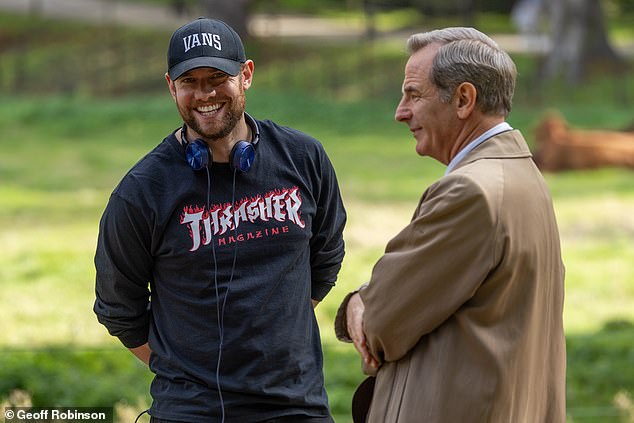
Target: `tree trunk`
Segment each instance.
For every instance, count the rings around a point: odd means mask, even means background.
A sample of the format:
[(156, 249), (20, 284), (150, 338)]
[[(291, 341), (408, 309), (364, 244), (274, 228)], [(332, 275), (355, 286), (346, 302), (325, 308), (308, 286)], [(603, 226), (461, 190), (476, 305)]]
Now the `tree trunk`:
[(202, 9), (207, 13), (206, 17), (222, 20), (232, 27), (243, 39), (249, 36), (248, 23), (249, 15), (248, 10), (251, 0), (201, 0), (202, 4)]
[(613, 72), (623, 70), (625, 63), (609, 42), (605, 25), (600, 0), (550, 0), (548, 7), (551, 26), (551, 48), (541, 69), (541, 76), (545, 78), (553, 78), (563, 73), (566, 79), (572, 83), (577, 83), (584, 77), (588, 76), (589, 68), (595, 65)]

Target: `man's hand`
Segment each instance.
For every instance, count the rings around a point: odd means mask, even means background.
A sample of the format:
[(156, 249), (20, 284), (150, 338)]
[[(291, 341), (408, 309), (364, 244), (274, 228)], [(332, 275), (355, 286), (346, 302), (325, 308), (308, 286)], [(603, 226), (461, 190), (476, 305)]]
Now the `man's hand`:
[(362, 360), (362, 368), (364, 373), (371, 376), (376, 375), (379, 367), (379, 362), (371, 354), (367, 346), (365, 334), (363, 330), (363, 316), (365, 308), (359, 293), (356, 293), (350, 297), (346, 310), (346, 322), (348, 333), (355, 347), (361, 356)]
[(129, 349), (136, 357), (147, 365), (149, 366), (149, 362), (151, 351), (151, 350), (148, 343), (146, 343), (138, 347), (133, 348), (129, 348)]

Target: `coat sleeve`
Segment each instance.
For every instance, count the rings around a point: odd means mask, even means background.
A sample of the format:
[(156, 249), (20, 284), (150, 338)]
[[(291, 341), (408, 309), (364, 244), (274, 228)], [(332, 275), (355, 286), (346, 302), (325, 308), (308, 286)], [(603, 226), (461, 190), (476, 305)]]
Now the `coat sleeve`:
[(151, 228), (137, 208), (113, 194), (102, 216), (95, 257), (96, 279), (94, 311), (98, 319), (108, 330), (110, 334), (117, 337), (127, 348), (134, 348), (147, 342), (149, 327), (149, 284), (152, 272), (152, 258), (150, 250)]
[(416, 213), (410, 224), (388, 243), (385, 253), (375, 265), (369, 285), (359, 293), (365, 305), (364, 328), (370, 348), (375, 357), (387, 361), (399, 360), (426, 335), (441, 325), (460, 307), (472, 297), (491, 269), (495, 260), (496, 216), (495, 207), (477, 183), (465, 176), (450, 174), (429, 188), (423, 196)]

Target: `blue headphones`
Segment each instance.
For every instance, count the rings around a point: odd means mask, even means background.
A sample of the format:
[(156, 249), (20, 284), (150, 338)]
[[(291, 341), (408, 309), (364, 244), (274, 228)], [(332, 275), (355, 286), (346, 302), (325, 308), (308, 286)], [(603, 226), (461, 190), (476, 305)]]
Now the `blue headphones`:
[[(252, 142), (242, 140), (237, 142), (233, 147), (230, 153), (229, 161), (230, 167), (243, 173), (247, 173), (250, 169), (255, 159), (255, 146), (259, 140), (259, 132), (257, 124), (251, 116), (245, 113), (246, 120), (253, 131), (254, 137)], [(208, 167), (212, 161), (212, 155), (207, 144), (203, 139), (199, 138), (190, 143), (186, 137), (186, 125), (183, 125), (182, 132), (183, 141), (186, 143), (186, 148), (185, 153), (187, 161), (194, 171), (198, 171)]]

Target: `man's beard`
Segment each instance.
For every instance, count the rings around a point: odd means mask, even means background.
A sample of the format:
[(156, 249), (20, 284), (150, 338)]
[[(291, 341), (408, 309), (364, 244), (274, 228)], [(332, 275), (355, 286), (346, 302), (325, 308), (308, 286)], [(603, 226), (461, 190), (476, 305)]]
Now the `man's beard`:
[(180, 111), (186, 125), (206, 140), (215, 141), (223, 138), (229, 135), (234, 129), (244, 114), (245, 108), (245, 100), (244, 91), (241, 94), (225, 104), (226, 111), (225, 109), (220, 125), (207, 130), (203, 129), (201, 126), (191, 113), (185, 113)]

